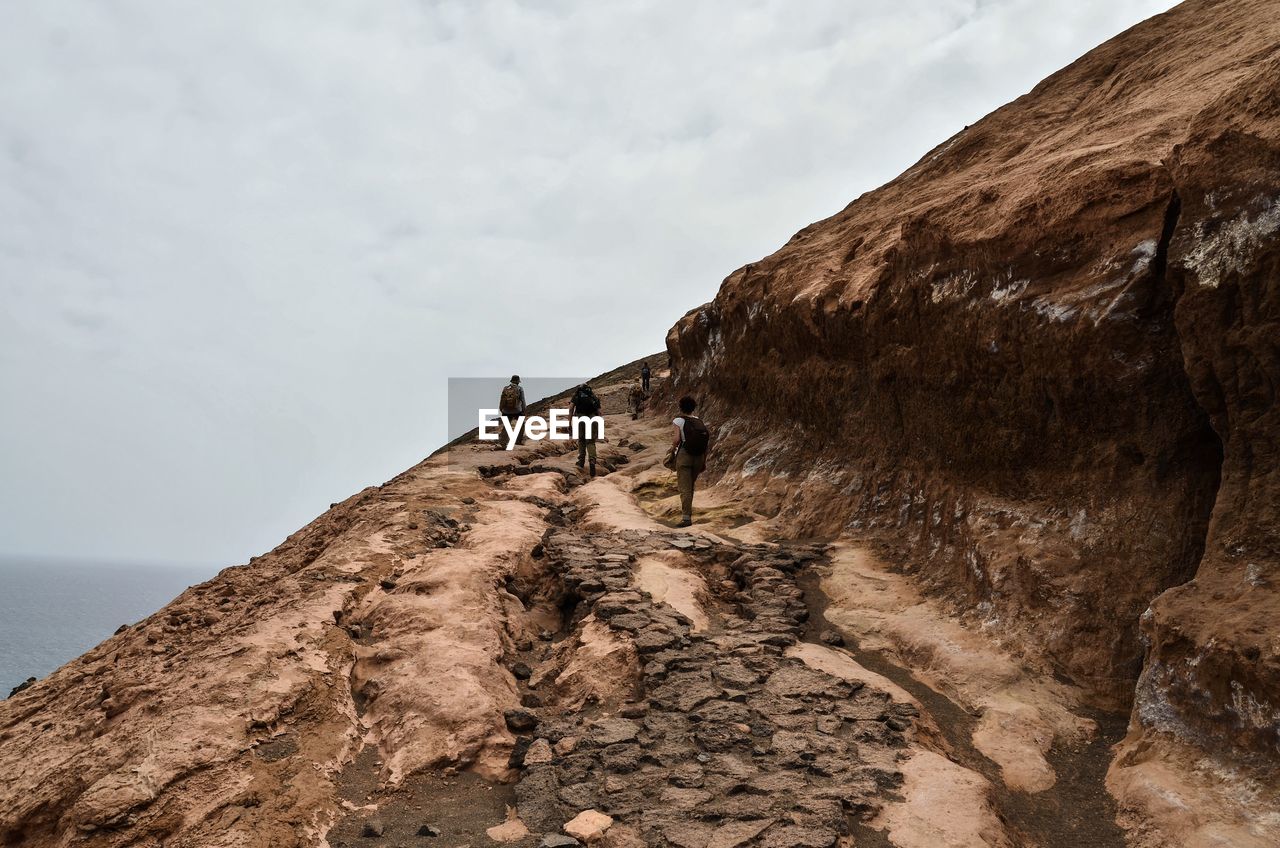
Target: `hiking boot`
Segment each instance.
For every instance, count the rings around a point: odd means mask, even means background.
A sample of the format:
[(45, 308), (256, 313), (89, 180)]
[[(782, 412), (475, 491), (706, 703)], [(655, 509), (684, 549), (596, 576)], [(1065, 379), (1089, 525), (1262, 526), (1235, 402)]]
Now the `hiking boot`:
[(580, 458), (575, 464), (578, 469), (583, 469), (584, 467), (584, 461)]
[(683, 519), (675, 526), (682, 528), (691, 526), (693, 523), (690, 517), (686, 517), (681, 518)]
[(596, 464), (593, 460), (590, 464), (590, 476), (595, 477), (597, 473), (596, 468)]

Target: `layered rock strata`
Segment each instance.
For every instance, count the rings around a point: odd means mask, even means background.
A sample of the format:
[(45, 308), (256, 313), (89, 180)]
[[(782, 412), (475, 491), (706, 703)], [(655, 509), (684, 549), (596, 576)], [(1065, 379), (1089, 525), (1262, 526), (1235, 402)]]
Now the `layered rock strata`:
[(795, 534), (875, 533), (899, 549), (903, 566), (970, 620), (1000, 630), (1014, 648), (1091, 691), (1100, 705), (1134, 705), (1135, 734), (1166, 733), (1216, 755), (1269, 768), (1280, 758), (1280, 590), (1280, 460), (1275, 387), (1280, 380), (1280, 73), (1280, 21), (1271, 2), (1192, 0), (1123, 33), (937, 147), (903, 175), (795, 235), (781, 250), (728, 276), (713, 302), (684, 316), (667, 337), (678, 389), (703, 393), (738, 486), (761, 508), (778, 513)]

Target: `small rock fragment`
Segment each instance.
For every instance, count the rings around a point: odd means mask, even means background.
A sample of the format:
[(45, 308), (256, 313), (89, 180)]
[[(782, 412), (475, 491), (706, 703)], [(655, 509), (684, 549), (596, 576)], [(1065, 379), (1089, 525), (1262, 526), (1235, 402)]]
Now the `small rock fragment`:
[(769, 819), (732, 822), (722, 825), (715, 831), (707, 845), (707, 848), (738, 848), (748, 843), (771, 825), (774, 820)]
[(16, 695), (35, 684), (38, 680), (34, 677), (30, 677), (11, 689), (8, 697), (12, 698)]
[(591, 728), (591, 739), (602, 747), (622, 742), (629, 742), (636, 739), (640, 727), (632, 721), (625, 719), (601, 719), (593, 724)]
[(525, 766), (542, 764), (551, 762), (554, 758), (552, 749), (550, 743), (544, 738), (538, 738), (530, 744), (524, 756), (523, 761)]
[(894, 730), (900, 732), (905, 731), (911, 727), (911, 721), (907, 718), (896, 716), (889, 716), (884, 723)]
[(512, 816), (502, 824), (491, 827), (486, 830), (486, 834), (491, 839), (497, 842), (518, 842), (528, 837), (530, 833), (524, 824), (518, 817)]
[(628, 719), (636, 719), (643, 718), (648, 712), (648, 705), (641, 703), (629, 703), (622, 705), (619, 711), (619, 715)]
[(512, 709), (504, 712), (504, 718), (507, 728), (515, 733), (525, 733), (533, 730), (538, 725), (538, 718), (526, 710)]
[(516, 739), (508, 761), (508, 768), (523, 768), (526, 754), (533, 743), (529, 736), (518, 736)]
[(613, 823), (613, 819), (609, 816), (592, 809), (581, 812), (573, 819), (564, 825), (563, 829), (565, 833), (578, 839), (589, 843), (600, 838)]

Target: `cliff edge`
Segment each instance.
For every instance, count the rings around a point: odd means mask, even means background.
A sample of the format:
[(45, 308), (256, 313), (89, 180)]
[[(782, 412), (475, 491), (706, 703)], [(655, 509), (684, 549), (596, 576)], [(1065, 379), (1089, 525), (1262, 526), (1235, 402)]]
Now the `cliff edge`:
[(1280, 756), (1280, 591), (1280, 461), (1275, 387), (1280, 379), (1280, 23), (1274, 2), (1193, 0), (1124, 32), (936, 148), (904, 174), (795, 236), (778, 252), (731, 274), (711, 303), (684, 316), (667, 338), (679, 386), (711, 396), (734, 448), (730, 477), (784, 514), (796, 535), (850, 532), (880, 538), (904, 568), (973, 623), (999, 632), (1009, 645), (1088, 691), (1095, 704), (1133, 707), (1131, 734), (1112, 777), (1118, 788), (1159, 742), (1181, 746), (1186, 759), (1272, 774)]

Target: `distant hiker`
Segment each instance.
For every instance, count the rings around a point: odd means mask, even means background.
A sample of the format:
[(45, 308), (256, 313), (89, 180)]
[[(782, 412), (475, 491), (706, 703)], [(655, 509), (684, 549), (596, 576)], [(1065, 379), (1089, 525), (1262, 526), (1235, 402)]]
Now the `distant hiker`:
[(517, 423), (525, 411), (525, 395), (520, 383), (520, 375), (512, 375), (510, 383), (502, 389), (499, 401), (499, 412), (508, 429), (516, 432), (516, 444), (522, 443), (523, 437), (523, 427)]
[(600, 414), (601, 405), (599, 399), (589, 385), (585, 383), (577, 388), (572, 398), (569, 410), (570, 420), (576, 422), (581, 419), (577, 426), (581, 427), (581, 432), (577, 434), (578, 448), (578, 457), (576, 465), (579, 469), (583, 469), (589, 455), (590, 475), (594, 478), (596, 471), (597, 451), (595, 433), (585, 419), (589, 419)]
[(628, 403), (632, 419), (636, 421), (643, 409), (646, 398), (646, 394), (640, 383), (638, 382), (632, 384), (628, 397)]
[(650, 382), (651, 372), (646, 360), (642, 364), (640, 372), (643, 393), (647, 396), (650, 391)]
[(682, 519), (678, 526), (685, 527), (692, 525), (692, 504), (696, 478), (705, 469), (705, 458), (710, 442), (710, 433), (701, 419), (693, 415), (698, 403), (690, 396), (684, 396), (679, 401), (680, 416), (673, 419), (674, 435), (672, 446), (682, 511)]

